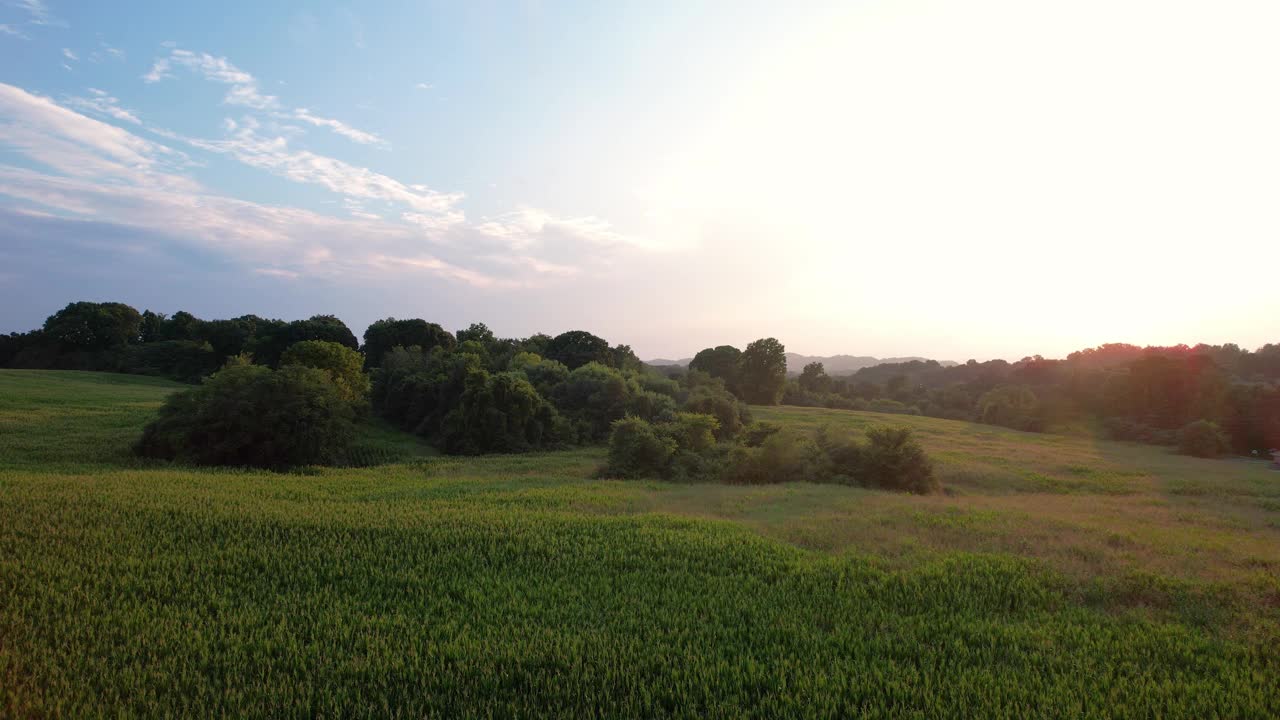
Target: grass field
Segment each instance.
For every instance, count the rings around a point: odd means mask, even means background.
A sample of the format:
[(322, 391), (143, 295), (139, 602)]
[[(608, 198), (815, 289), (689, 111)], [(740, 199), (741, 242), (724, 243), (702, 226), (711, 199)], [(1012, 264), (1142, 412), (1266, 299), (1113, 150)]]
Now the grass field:
[(1280, 474), (1250, 460), (1191, 460), (1157, 448), (1011, 431), (936, 419), (795, 408), (759, 408), (757, 417), (791, 425), (909, 423), (935, 459), (946, 493), (924, 498), (828, 485), (722, 486), (592, 480), (601, 450), (472, 459), (442, 457), (385, 427), (366, 434), (371, 466), (290, 474), (192, 469), (137, 461), (127, 448), (173, 384), (144, 378), (71, 372), (0, 371), (0, 717), (192, 716), (368, 717), (1065, 717), (1262, 718), (1280, 716)]

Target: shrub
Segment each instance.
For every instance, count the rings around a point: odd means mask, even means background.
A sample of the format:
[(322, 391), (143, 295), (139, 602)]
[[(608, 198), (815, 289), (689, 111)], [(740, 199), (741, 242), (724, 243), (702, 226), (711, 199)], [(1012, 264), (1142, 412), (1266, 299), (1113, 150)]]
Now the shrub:
[(330, 464), (342, 461), (354, 437), (354, 411), (325, 371), (296, 365), (273, 370), (266, 367), (232, 363), (207, 379), (203, 385), (171, 395), (161, 408), (159, 417), (147, 426), (135, 449), (140, 455), (207, 465), (247, 466), (276, 469), (313, 464)]
[(366, 404), (370, 388), (370, 382), (363, 370), (364, 356), (357, 351), (334, 342), (319, 340), (308, 340), (293, 344), (282, 354), (280, 362), (282, 366), (297, 365), (318, 369), (328, 373), (332, 381), (344, 398), (358, 408)]
[(726, 461), (723, 478), (727, 482), (741, 484), (762, 484), (809, 481), (818, 481), (823, 477), (822, 453), (812, 439), (792, 433), (775, 433), (766, 438), (759, 447), (738, 446), (731, 450)]
[(859, 466), (858, 480), (865, 485), (886, 489), (902, 490), (914, 493), (925, 494), (938, 489), (939, 484), (933, 473), (933, 466), (923, 449), (913, 437), (911, 429), (904, 427), (874, 427), (865, 431), (868, 443), (862, 451)]
[(826, 461), (823, 471), (829, 482), (840, 484), (856, 484), (864, 471), (863, 465), (866, 454), (863, 445), (851, 433), (838, 431), (828, 426), (819, 427), (815, 438), (816, 444), (823, 453)]
[(720, 424), (714, 416), (703, 414), (682, 412), (675, 414), (673, 422), (664, 424), (663, 428), (670, 437), (676, 441), (678, 447), (682, 450), (694, 452), (706, 451), (715, 445), (716, 441), (714, 434)]
[(1217, 424), (1210, 421), (1201, 419), (1191, 422), (1180, 429), (1177, 434), (1177, 445), (1180, 453), (1202, 458), (1215, 458), (1227, 451), (1230, 447), (1230, 441), (1226, 434)]
[(745, 425), (750, 422), (751, 416), (748, 406), (718, 384), (697, 385), (690, 393), (683, 406), (685, 411), (714, 416), (719, 423), (715, 438), (722, 441), (736, 437)]
[(677, 448), (676, 440), (663, 435), (650, 423), (640, 418), (626, 417), (613, 423), (609, 441), (609, 449), (607, 463), (602, 472), (605, 476), (624, 478), (663, 477), (669, 474), (671, 461)]

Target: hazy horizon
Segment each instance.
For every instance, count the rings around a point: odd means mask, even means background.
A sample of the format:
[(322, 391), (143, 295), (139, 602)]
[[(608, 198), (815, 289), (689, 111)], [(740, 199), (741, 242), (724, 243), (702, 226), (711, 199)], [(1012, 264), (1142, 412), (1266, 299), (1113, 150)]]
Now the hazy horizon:
[(339, 4), (107, 4), (25, 0), (0, 7), (0, 332), (27, 331), (72, 300), (114, 300), (165, 313), (186, 310), (200, 317), (338, 315), (358, 335), (378, 317), (422, 317), (452, 330), (482, 321), (503, 337), (584, 328), (649, 358), (688, 358), (702, 348), (771, 336), (804, 355), (919, 356), (952, 361), (1054, 357), (1109, 342), (1155, 345), (1234, 342), (1249, 350), (1280, 339), (1280, 297), (1267, 262), (1280, 234), (1280, 97), (1270, 90), (1280, 59), (1280, 5), (1240, 0), (1209, 5), (1131, 0), (1063, 4), (1020, 2), (707, 3)]

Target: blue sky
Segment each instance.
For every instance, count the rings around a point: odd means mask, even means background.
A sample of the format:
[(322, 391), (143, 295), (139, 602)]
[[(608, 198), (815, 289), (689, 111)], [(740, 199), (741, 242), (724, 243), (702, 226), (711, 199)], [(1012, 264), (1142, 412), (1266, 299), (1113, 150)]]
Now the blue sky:
[(1240, 258), (1275, 254), (1279, 110), (1273, 87), (1278, 13), (1271, 3), (1011, 2), (690, 3), (106, 3), (0, 0), (0, 331), (30, 329), (71, 299), (118, 300), (168, 313), (184, 309), (201, 316), (338, 314), (358, 333), (379, 316), (424, 317), (454, 329), (482, 320), (505, 336), (583, 328), (635, 346), (642, 356), (687, 356), (704, 346), (774, 335), (798, 352), (978, 358), (1060, 353), (1104, 342), (1239, 342), (1247, 347), (1280, 339), (1280, 302), (1265, 282), (1239, 282)]

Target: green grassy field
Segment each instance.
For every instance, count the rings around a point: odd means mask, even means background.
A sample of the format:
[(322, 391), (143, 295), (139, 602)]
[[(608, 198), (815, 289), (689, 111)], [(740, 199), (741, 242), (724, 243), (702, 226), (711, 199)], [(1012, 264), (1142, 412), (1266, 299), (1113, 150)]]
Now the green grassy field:
[(133, 460), (127, 448), (173, 384), (138, 377), (66, 372), (0, 371), (0, 717), (192, 716), (371, 717), (1070, 717), (1259, 718), (1280, 716), (1280, 473), (1248, 460), (1190, 460), (1157, 448), (1011, 431), (936, 419), (795, 408), (757, 408), (757, 417), (792, 425), (909, 423), (937, 462), (945, 494), (919, 497), (825, 485), (723, 486), (593, 480), (602, 450), (472, 459), (442, 457), (385, 427), (365, 434), (372, 466), (288, 474), (182, 468)]

